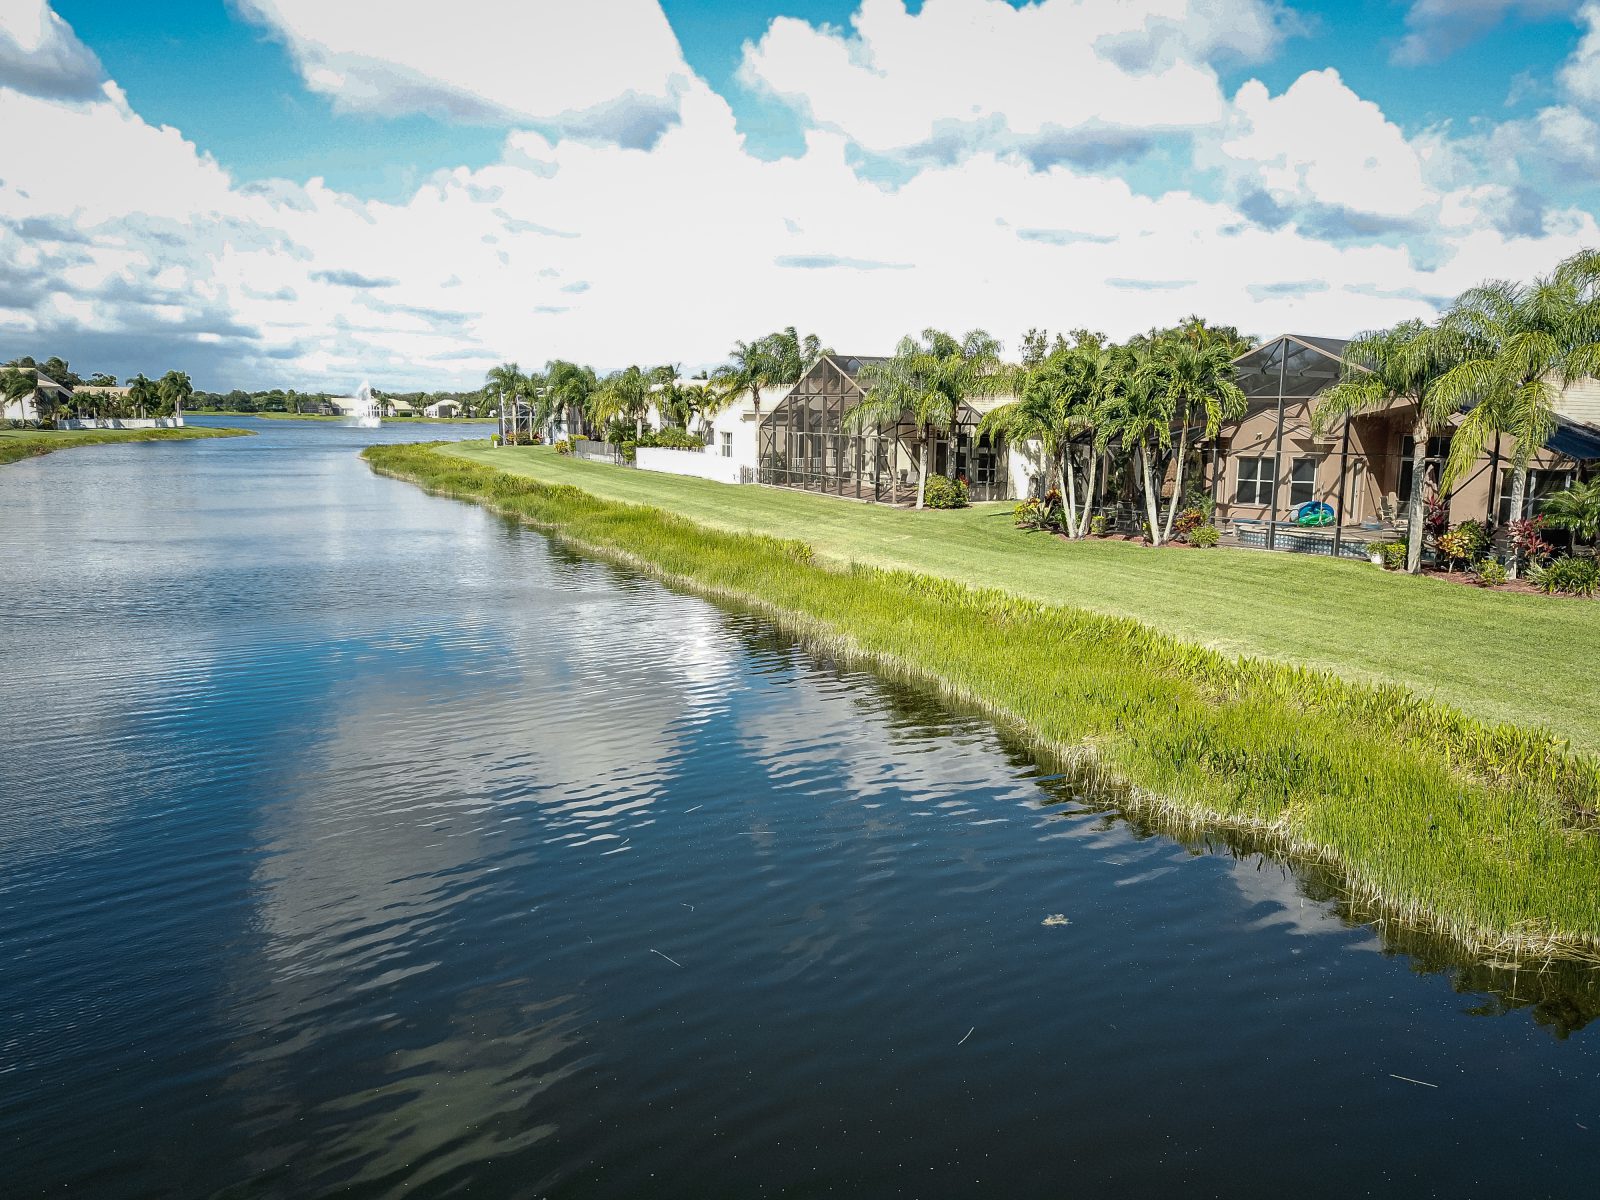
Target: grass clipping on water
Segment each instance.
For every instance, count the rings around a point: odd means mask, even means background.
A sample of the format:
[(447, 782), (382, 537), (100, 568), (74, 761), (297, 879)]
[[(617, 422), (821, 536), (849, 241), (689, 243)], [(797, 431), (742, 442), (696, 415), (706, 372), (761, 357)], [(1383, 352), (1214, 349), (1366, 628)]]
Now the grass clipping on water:
[(1390, 918), (1448, 934), (1476, 951), (1523, 957), (1600, 958), (1600, 765), (1544, 731), (1484, 723), (1398, 687), (1361, 684), (1290, 664), (1228, 657), (1129, 621), (910, 573), (869, 567), (823, 568), (803, 541), (716, 531), (653, 508), (606, 501), (567, 485), (551, 485), (466, 462), (433, 445), (375, 446), (364, 453), (376, 470), (519, 517), (587, 551), (637, 567), (670, 583), (751, 606), (816, 646), (927, 685), (998, 718), (1049, 753), (1089, 770), (1129, 806), (1183, 827), (1249, 830), (1281, 850), (1335, 866), (1357, 906), (1379, 906)]

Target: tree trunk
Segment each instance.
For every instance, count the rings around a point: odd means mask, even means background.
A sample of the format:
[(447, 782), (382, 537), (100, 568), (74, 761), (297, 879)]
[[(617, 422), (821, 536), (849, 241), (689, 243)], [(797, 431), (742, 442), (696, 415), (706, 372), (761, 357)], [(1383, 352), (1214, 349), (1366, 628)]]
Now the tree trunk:
[(1057, 470), (1063, 501), (1064, 515), (1067, 525), (1066, 531), (1070, 537), (1077, 527), (1076, 484), (1074, 467), (1070, 443), (1058, 459)]
[[(1522, 519), (1525, 502), (1528, 468), (1524, 462), (1513, 468), (1511, 491), (1510, 522)], [(1514, 540), (1511, 544), (1511, 552), (1508, 558), (1508, 578), (1517, 579), (1520, 564)]]
[(1093, 510), (1095, 482), (1100, 456), (1091, 445), (1088, 470), (1086, 478), (1084, 498), (1080, 513), (1079, 527), (1075, 530), (1073, 536), (1079, 538), (1086, 536), (1089, 531)]
[(1162, 536), (1158, 518), (1158, 511), (1152, 483), (1152, 472), (1148, 444), (1141, 441), (1139, 449), (1140, 455), (1139, 459), (1142, 472), (1150, 539), (1153, 545), (1161, 546)]
[(642, 413), (636, 413), (636, 441), (642, 440), (643, 428), (643, 417)]
[(1176, 465), (1174, 486), (1165, 521), (1164, 537), (1170, 541), (1173, 532), (1175, 517), (1181, 501), (1187, 449), (1188, 424), (1186, 411), (1183, 425), (1181, 429), (1179, 450)]
[(1429, 428), (1425, 417), (1419, 415), (1413, 434), (1413, 451), (1412, 455), (1413, 475), (1411, 494), (1408, 503), (1408, 544), (1406, 562), (1407, 572), (1420, 575), (1423, 541), (1423, 529), (1425, 513), (1426, 459), (1429, 436)]
[(929, 457), (929, 443), (931, 439), (931, 432), (925, 432), (921, 442), (920, 455), (919, 477), (916, 504), (916, 510), (922, 510), (925, 505), (925, 496)]

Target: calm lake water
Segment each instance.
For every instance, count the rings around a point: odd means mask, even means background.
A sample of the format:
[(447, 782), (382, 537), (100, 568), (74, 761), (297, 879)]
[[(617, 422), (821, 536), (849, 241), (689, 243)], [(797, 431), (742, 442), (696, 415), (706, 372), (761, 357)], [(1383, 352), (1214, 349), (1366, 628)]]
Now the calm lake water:
[(1340, 916), (1325, 885), (1238, 846), (1185, 844), (1123, 820), (976, 719), (809, 653), (762, 622), (583, 558), (481, 511), (370, 474), (355, 452), (373, 440), (438, 438), (439, 430), (234, 421), (260, 430), (254, 439), (80, 449), (0, 469), (0, 667), (0, 1196), (530, 1196), (1594, 1195), (1600, 1158), (1600, 1041), (1594, 972), (1469, 968), (1429, 941), (1387, 939)]

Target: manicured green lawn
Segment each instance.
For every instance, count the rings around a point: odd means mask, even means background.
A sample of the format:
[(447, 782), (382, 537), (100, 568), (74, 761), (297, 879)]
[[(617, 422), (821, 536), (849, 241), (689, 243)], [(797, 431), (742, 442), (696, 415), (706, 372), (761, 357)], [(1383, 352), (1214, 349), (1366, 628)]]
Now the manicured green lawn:
[(190, 426), (170, 429), (102, 430), (45, 430), (0, 428), (0, 465), (72, 447), (123, 442), (176, 441), (248, 435), (248, 430)]
[(450, 454), (545, 481), (572, 484), (603, 498), (650, 504), (712, 526), (807, 540), (823, 558), (902, 568), (1135, 619), (1169, 633), (1219, 649), (1322, 667), (1347, 677), (1399, 682), (1483, 718), (1548, 726), (1588, 752), (1600, 749), (1600, 602), (1488, 592), (1451, 583), (1386, 573), (1363, 562), (1337, 562), (1304, 555), (1224, 550), (1153, 549), (1126, 542), (1069, 543), (1044, 534), (1025, 534), (1012, 527), (1009, 505), (983, 505), (955, 512), (914, 512), (772, 488), (732, 486), (575, 460), (545, 448), (491, 448), (479, 442), (450, 446)]

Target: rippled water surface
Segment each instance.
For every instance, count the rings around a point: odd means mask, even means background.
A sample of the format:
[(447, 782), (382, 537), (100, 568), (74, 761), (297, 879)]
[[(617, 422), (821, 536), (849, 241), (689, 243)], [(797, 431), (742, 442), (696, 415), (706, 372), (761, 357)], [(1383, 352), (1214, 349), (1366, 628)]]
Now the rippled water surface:
[(1124, 822), (974, 719), (809, 654), (762, 622), (579, 557), (483, 512), (370, 474), (354, 452), (376, 438), (418, 439), (436, 431), (257, 422), (255, 439), (80, 449), (0, 469), (0, 667), (0, 1196), (490, 1195), (531, 1196), (1594, 1195), (1600, 1158), (1600, 1067), (1593, 974), (1462, 967), (1442, 948), (1347, 923), (1319, 883), (1238, 847), (1185, 844)]

